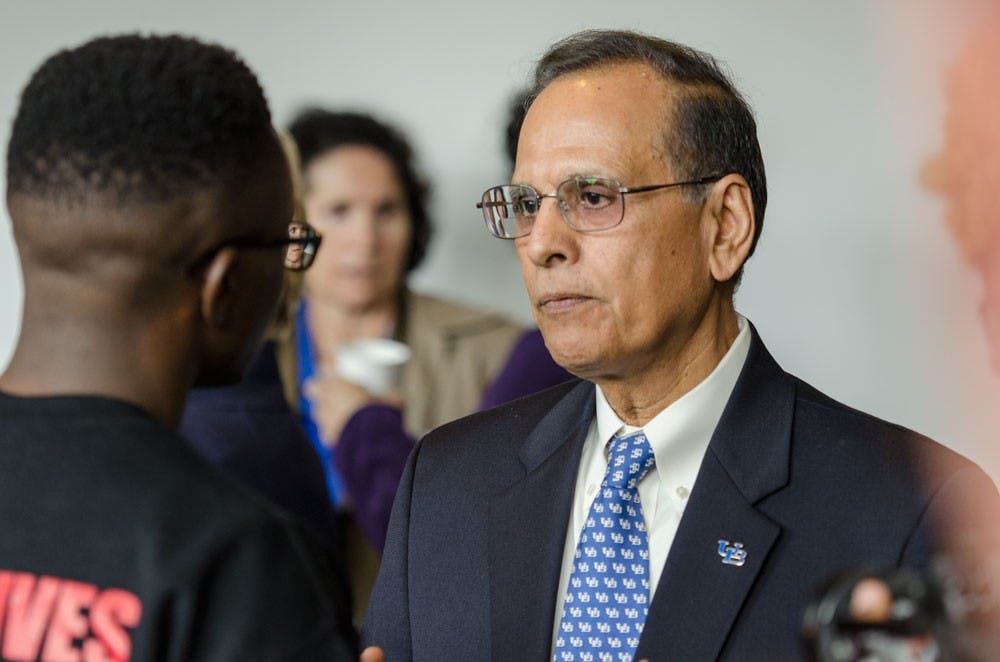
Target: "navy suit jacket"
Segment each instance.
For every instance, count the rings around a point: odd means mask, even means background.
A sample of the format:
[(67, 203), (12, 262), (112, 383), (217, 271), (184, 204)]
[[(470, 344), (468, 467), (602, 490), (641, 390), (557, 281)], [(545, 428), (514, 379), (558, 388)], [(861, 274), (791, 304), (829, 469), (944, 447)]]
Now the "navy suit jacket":
[[(851, 566), (926, 566), (932, 551), (932, 511), (970, 480), (993, 484), (975, 465), (930, 440), (837, 403), (779, 368), (754, 331), (750, 353), (705, 455), (650, 607), (636, 660), (784, 660), (802, 657), (798, 627), (804, 606), (825, 579)], [(577, 380), (447, 425), (427, 435), (412, 453), (397, 495), (381, 569), (366, 617), (366, 644), (383, 646), (387, 660), (549, 660), (562, 557), (582, 447), (594, 410), (594, 385)], [(723, 564), (718, 541), (741, 542), (748, 555), (743, 566)], [(938, 469), (933, 478), (921, 479), (915, 455), (930, 457)]]
[(234, 385), (194, 389), (189, 395), (180, 428), (181, 434), (205, 459), (228, 475), (249, 486), (273, 504), (293, 515), (332, 550), (339, 550), (341, 545), (339, 525), (330, 501), (320, 459), (303, 432), (298, 420), (285, 401), (272, 342), (268, 341), (242, 381)]

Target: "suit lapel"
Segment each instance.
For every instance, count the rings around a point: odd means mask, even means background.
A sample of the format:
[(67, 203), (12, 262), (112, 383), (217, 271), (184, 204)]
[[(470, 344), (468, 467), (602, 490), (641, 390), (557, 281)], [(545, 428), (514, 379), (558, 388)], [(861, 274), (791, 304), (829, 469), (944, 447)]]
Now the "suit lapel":
[(570, 514), (581, 451), (594, 410), (594, 386), (587, 382), (582, 382), (562, 399), (539, 423), (522, 445), (519, 456), (525, 475), (495, 499), (491, 507), (490, 550), (489, 564), (490, 584), (492, 659), (544, 660), (549, 658), (556, 600), (566, 531)]
[[(701, 481), (694, 490), (669, 554), (648, 614), (636, 658), (663, 659), (693, 660), (717, 659), (735, 619), (781, 528), (756, 511), (728, 478), (722, 466), (710, 452), (703, 463), (697, 480)], [(720, 540), (741, 544), (747, 554), (743, 566), (725, 564), (718, 552)]]
[[(779, 368), (751, 326), (753, 336), (747, 361), (710, 443), (659, 581), (635, 659), (715, 659), (721, 654), (730, 630), (782, 529), (754, 507), (757, 502), (787, 484), (791, 431), (795, 394), (794, 382)], [(743, 566), (725, 563), (719, 551), (721, 540), (731, 547), (740, 542), (746, 554)]]

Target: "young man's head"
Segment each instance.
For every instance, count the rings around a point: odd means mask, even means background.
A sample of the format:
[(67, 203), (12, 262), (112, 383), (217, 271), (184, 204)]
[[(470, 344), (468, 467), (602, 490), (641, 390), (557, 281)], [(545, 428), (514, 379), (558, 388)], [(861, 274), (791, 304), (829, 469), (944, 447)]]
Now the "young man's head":
[(251, 358), (280, 294), (284, 254), (278, 241), (286, 237), (293, 210), (288, 165), (274, 131), (268, 106), (256, 77), (233, 51), (180, 36), (128, 36), (103, 37), (54, 55), (42, 64), (25, 87), (12, 129), (7, 158), (7, 202), (24, 275), (25, 305), (21, 339), (12, 366), (25, 364), (23, 352), (43, 371), (48, 357), (66, 353), (68, 343), (79, 341), (82, 364), (96, 354), (107, 364), (117, 348), (128, 357), (135, 372), (151, 376), (170, 367), (177, 382), (217, 383), (235, 379)]

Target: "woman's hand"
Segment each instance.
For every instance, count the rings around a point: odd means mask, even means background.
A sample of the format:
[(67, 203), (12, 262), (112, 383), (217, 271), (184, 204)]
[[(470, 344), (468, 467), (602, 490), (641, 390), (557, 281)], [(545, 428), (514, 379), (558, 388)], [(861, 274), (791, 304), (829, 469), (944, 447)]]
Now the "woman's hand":
[(375, 396), (364, 389), (339, 377), (331, 370), (325, 370), (304, 384), (304, 390), (311, 403), (313, 418), (317, 425), (324, 445), (331, 448), (337, 444), (344, 427), (355, 412), (367, 404), (382, 403), (399, 407), (402, 403), (399, 397), (391, 396)]
[(365, 405), (375, 401), (374, 397), (364, 389), (337, 376), (331, 370), (325, 370), (308, 380), (304, 385), (304, 391), (312, 406), (312, 416), (318, 427), (322, 441), (329, 448), (334, 447), (339, 440), (341, 432), (349, 419), (356, 411)]

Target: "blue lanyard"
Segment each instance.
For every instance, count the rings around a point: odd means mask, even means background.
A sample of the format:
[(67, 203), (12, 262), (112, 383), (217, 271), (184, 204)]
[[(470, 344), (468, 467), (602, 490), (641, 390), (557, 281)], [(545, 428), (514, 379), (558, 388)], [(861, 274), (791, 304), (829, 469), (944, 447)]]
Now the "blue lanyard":
[(295, 340), (298, 368), (298, 383), (300, 422), (306, 434), (320, 458), (326, 479), (330, 499), (335, 507), (341, 507), (346, 499), (344, 481), (336, 469), (334, 459), (334, 451), (323, 444), (318, 427), (312, 415), (312, 403), (304, 394), (303, 384), (315, 375), (316, 370), (314, 344), (308, 329), (308, 315), (306, 301), (303, 297), (300, 301), (295, 318)]

